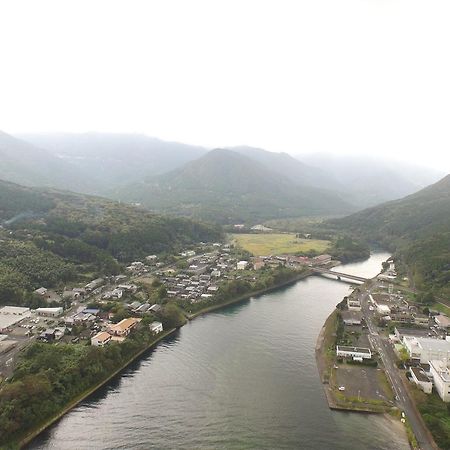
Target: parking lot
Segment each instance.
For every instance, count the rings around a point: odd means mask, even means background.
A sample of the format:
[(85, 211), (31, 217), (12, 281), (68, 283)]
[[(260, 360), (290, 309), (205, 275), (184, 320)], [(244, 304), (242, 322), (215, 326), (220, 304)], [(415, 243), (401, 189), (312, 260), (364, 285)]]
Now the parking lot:
[(359, 366), (355, 366), (344, 364), (340, 364), (334, 371), (336, 383), (337, 387), (341, 386), (346, 389), (340, 392), (347, 397), (352, 397), (364, 399), (388, 401), (392, 400), (392, 395), (387, 383), (383, 381), (385, 377), (383, 370), (373, 367)]

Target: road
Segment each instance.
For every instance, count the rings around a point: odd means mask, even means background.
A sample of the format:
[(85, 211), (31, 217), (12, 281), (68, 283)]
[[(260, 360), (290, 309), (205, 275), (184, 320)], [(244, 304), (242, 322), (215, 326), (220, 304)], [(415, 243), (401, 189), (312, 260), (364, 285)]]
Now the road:
[(378, 328), (374, 322), (374, 313), (369, 310), (368, 297), (369, 293), (365, 291), (360, 296), (362, 311), (365, 318), (369, 333), (369, 340), (374, 350), (378, 351), (384, 365), (386, 374), (392, 386), (398, 407), (403, 410), (412, 428), (419, 446), (423, 450), (433, 450), (438, 448), (434, 442), (411, 398), (408, 390), (404, 384), (401, 374), (396, 365), (397, 358), (391, 345), (385, 337), (381, 336), (378, 332)]

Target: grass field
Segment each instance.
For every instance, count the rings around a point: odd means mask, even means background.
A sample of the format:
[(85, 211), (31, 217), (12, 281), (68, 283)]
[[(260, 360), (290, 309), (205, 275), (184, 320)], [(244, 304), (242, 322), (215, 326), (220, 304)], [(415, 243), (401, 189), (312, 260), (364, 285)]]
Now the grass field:
[(281, 254), (291, 254), (299, 252), (304, 252), (315, 251), (322, 254), (328, 247), (331, 242), (324, 240), (304, 239), (296, 238), (295, 234), (289, 234), (233, 234), (232, 239), (241, 247), (256, 256), (263, 256)]

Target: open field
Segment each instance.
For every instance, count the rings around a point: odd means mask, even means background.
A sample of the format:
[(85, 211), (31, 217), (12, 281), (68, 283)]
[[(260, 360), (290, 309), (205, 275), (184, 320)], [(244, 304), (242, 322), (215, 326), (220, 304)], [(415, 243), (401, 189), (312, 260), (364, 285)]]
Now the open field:
[(269, 234), (233, 234), (232, 239), (241, 247), (256, 256), (264, 256), (268, 255), (289, 253), (289, 254), (315, 251), (322, 254), (329, 246), (330, 242), (325, 240), (305, 239), (296, 238), (296, 234)]

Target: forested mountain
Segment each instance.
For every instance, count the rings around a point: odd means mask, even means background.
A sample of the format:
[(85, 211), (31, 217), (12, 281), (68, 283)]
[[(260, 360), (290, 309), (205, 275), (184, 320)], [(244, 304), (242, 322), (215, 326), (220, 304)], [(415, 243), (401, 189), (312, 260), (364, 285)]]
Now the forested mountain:
[(90, 276), (117, 273), (121, 264), (154, 253), (177, 252), (184, 246), (195, 242), (221, 239), (221, 228), (181, 218), (169, 218), (155, 215), (145, 210), (101, 198), (54, 190), (24, 187), (0, 181), (0, 303), (7, 300), (19, 303), (26, 298), (26, 292), (43, 285), (50, 287), (72, 280), (76, 280), (86, 274)]
[(317, 167), (306, 164), (286, 153), (282, 153), (270, 152), (262, 149), (245, 146), (229, 148), (231, 150), (258, 162), (270, 170), (300, 186), (307, 186), (325, 189), (331, 189), (339, 191), (345, 191), (344, 185), (337, 181), (333, 175)]
[(334, 226), (356, 233), (371, 241), (380, 243), (398, 252), (407, 264), (411, 267), (415, 282), (418, 287), (427, 290), (435, 288), (448, 295), (450, 294), (450, 174), (440, 181), (410, 196), (361, 211), (348, 217), (329, 222)]
[(6, 180), (29, 186), (41, 186), (62, 187), (73, 190), (84, 192), (94, 189), (95, 184), (91, 180), (80, 177), (75, 166), (45, 150), (30, 144), (0, 131), (0, 179)]
[(216, 149), (176, 170), (142, 183), (137, 183), (117, 192), (118, 199), (139, 202), (148, 208), (173, 214), (185, 215), (222, 223), (252, 222), (281, 217), (295, 217), (309, 215), (332, 215), (343, 214), (352, 210), (351, 206), (334, 193), (308, 186), (298, 186), (288, 178), (268, 169), (258, 162), (230, 150)]
[(340, 191), (345, 192), (347, 200), (359, 208), (370, 207), (388, 201), (398, 199), (418, 191), (442, 178), (445, 174), (436, 170), (431, 169), (393, 160), (384, 160), (378, 157), (370, 157), (337, 155), (320, 153), (305, 155), (297, 155), (299, 160), (311, 166), (319, 168), (328, 174), (339, 186)]
[(47, 150), (57, 157), (71, 164), (84, 179), (94, 179), (96, 184), (91, 193), (104, 193), (118, 186), (127, 184), (136, 180), (143, 180), (147, 177), (164, 173), (181, 166), (187, 162), (200, 157), (207, 152), (206, 148), (179, 143), (165, 141), (139, 134), (92, 133), (79, 134), (55, 133), (22, 135), (23, 139)]

